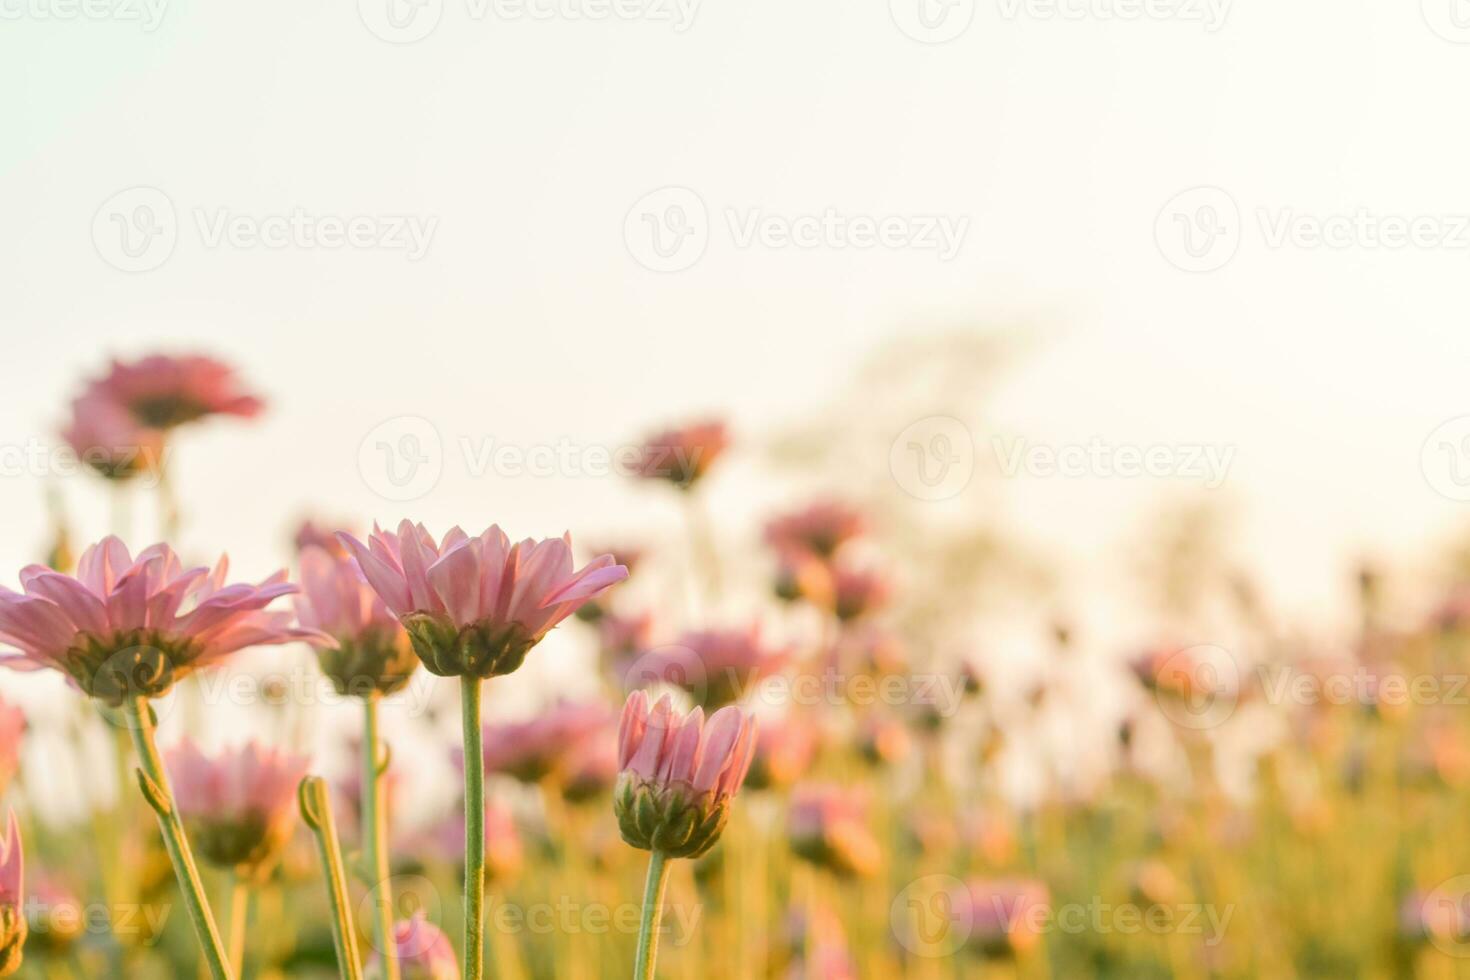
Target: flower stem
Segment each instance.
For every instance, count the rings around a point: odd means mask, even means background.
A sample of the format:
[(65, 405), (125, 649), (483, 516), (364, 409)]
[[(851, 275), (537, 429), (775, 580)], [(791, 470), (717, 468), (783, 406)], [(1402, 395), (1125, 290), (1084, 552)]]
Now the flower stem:
[(228, 952), (231, 968), (237, 976), (243, 975), (243, 967), (250, 892), (248, 883), (242, 878), (235, 876), (232, 883), (231, 896), (231, 922), (228, 943)]
[(201, 882), (173, 797), (168, 778), (155, 744), (155, 721), (151, 706), (145, 696), (129, 699), (126, 705), (127, 720), (140, 766), (140, 785), (148, 802), (157, 815), (165, 844), (207, 965), (214, 980), (233, 980), (233, 974), (227, 964), (220, 937)]
[(337, 833), (325, 784), (321, 777), (309, 776), (303, 779), (297, 792), (303, 819), (314, 832), (327, 881), (333, 916), (333, 935), (340, 975), (345, 980), (361, 980), (362, 971), (348, 896), (346, 876), (341, 859)]
[(400, 969), (393, 934), (393, 898), (387, 842), (383, 762), (378, 726), (379, 694), (375, 691), (364, 700), (363, 771), (361, 808), (361, 821), (365, 844), (364, 848), (374, 895), (373, 922), (375, 944), (383, 963), (383, 980), (400, 980)]
[(463, 980), (480, 980), (483, 972), (483, 914), (484, 868), (484, 767), (481, 726), (481, 678), (467, 675), (461, 678), (465, 791), (464, 959)]
[(659, 851), (652, 851), (646, 880), (641, 924), (634, 970), (634, 980), (654, 980), (656, 973), (657, 947), (669, 866), (666, 855)]

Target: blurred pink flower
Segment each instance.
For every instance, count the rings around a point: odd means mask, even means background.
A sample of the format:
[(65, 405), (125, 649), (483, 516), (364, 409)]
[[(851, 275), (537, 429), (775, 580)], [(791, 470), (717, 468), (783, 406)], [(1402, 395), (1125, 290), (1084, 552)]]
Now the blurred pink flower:
[(1027, 878), (976, 879), (969, 880), (960, 894), (954, 896), (956, 921), (969, 924), (968, 946), (984, 956), (995, 958), (1027, 952), (1039, 943), (1050, 911), (1050, 895), (1045, 883)]
[(91, 384), (83, 397), (97, 396), (106, 398), (128, 410), (139, 424), (151, 428), (165, 430), (215, 414), (225, 414), (248, 418), (257, 415), (263, 406), (260, 399), (242, 390), (231, 366), (213, 358), (199, 355), (152, 355), (133, 362), (114, 360), (105, 376)]
[(597, 626), (601, 651), (604, 662), (620, 681), (627, 670), (651, 646), (654, 626), (654, 617), (647, 612), (627, 615), (608, 613), (598, 620)]
[(201, 857), (213, 865), (246, 873), (265, 872), (290, 837), (297, 811), (297, 789), (308, 768), (309, 759), (254, 742), (224, 750), (212, 757), (205, 755), (187, 738), (167, 754), (178, 812)]
[(564, 797), (570, 802), (582, 802), (599, 797), (614, 786), (619, 770), (619, 764), (616, 742), (610, 738), (593, 737), (580, 741), (565, 754), (561, 787)]
[(611, 740), (613, 716), (605, 703), (558, 701), (528, 720), (486, 725), (483, 729), (484, 766), (487, 772), (505, 774), (527, 783), (535, 783), (561, 770), (569, 755), (583, 742), (601, 735)]
[(418, 664), (405, 629), (364, 578), (356, 561), (345, 554), (334, 554), (312, 544), (300, 552), (301, 593), (296, 600), (297, 614), (302, 626), (319, 631), (331, 640), (317, 642), (319, 662), (339, 694), (367, 697), (374, 693), (390, 694), (405, 687)]
[(902, 761), (910, 752), (913, 740), (906, 725), (898, 718), (887, 712), (870, 712), (861, 720), (856, 738), (857, 747), (861, 755), (873, 764), (892, 764)]
[(833, 569), (833, 610), (839, 619), (846, 621), (855, 619), (871, 613), (886, 604), (890, 595), (890, 585), (887, 578), (874, 569), (839, 566)]
[(815, 758), (819, 742), (819, 731), (809, 718), (796, 712), (790, 712), (778, 719), (763, 719), (759, 727), (752, 764), (746, 783), (753, 789), (782, 788), (792, 785), (804, 776)]
[(21, 741), (26, 725), (24, 714), (17, 708), (7, 704), (0, 698), (0, 798), (3, 796), (10, 782), (18, 772)]
[[(402, 980), (458, 980), (459, 968), (453, 945), (445, 933), (427, 920), (426, 913), (420, 909), (410, 919), (397, 922), (393, 930), (393, 942), (401, 970)], [(381, 957), (376, 957), (368, 964), (366, 976), (372, 978), (382, 978)]]
[(44, 873), (32, 882), (26, 906), (29, 945), (34, 952), (38, 946), (53, 955), (64, 955), (70, 946), (85, 935), (86, 909), (74, 891), (58, 878)]
[(658, 851), (673, 857), (696, 857), (708, 850), (718, 839), (728, 815), (729, 803), (744, 781), (753, 757), (756, 729), (755, 720), (733, 705), (718, 710), (705, 722), (703, 710), (697, 707), (686, 715), (675, 710), (667, 694), (651, 708), (644, 692), (634, 691), (626, 701), (619, 726), (618, 755), (621, 772), (615, 796), (615, 810), (624, 840), (635, 847)]
[[(523, 864), (524, 848), (513, 812), (500, 800), (487, 798), (484, 813), (486, 883), (506, 880), (519, 872)], [(465, 851), (464, 806), (457, 806), (431, 827), (425, 842), (432, 852), (444, 860), (462, 864)]]
[(780, 553), (793, 552), (806, 552), (822, 559), (830, 558), (845, 543), (861, 535), (867, 529), (867, 522), (862, 512), (840, 501), (822, 500), (811, 504), (804, 508), (772, 519), (765, 527), (765, 540)]
[(61, 433), (78, 460), (109, 479), (125, 479), (144, 473), (157, 471), (163, 463), (165, 451), (163, 432), (139, 424), (125, 407), (98, 392), (90, 392), (73, 401), (71, 418)]
[(797, 787), (789, 810), (788, 833), (793, 851), (800, 857), (844, 876), (870, 876), (879, 869), (882, 859), (880, 844), (867, 825), (867, 798), (862, 792), (833, 785), (811, 784)]
[(323, 524), (309, 517), (302, 520), (297, 526), (292, 536), (293, 547), (299, 553), (311, 547), (317, 547), (335, 556), (347, 556), (347, 550), (337, 536), (337, 528), (344, 525)]
[(19, 647), (21, 653), (0, 656), (0, 665), (22, 670), (48, 668), (63, 672), (85, 693), (115, 707), (130, 698), (161, 696), (182, 676), (215, 663), (241, 648), (321, 637), (314, 631), (292, 627), (290, 613), (265, 610), (277, 598), (297, 591), (281, 571), (257, 585), (225, 583), (229, 563), (223, 555), (212, 572), (202, 567), (185, 570), (170, 547), (159, 543), (132, 557), (121, 540), (110, 536), (83, 552), (75, 578), (39, 565), (29, 565), (19, 573), (24, 595), (0, 587), (0, 639)]
[(438, 544), (424, 526), (402, 521), (396, 534), (375, 528), (366, 545), (349, 535), (339, 535), (387, 607), (403, 620), (421, 660), (434, 675), (489, 677), (517, 670), (532, 647), (580, 605), (627, 577), (627, 570), (605, 554), (577, 571), (573, 566), (570, 535), (560, 539), (525, 540), (513, 545), (496, 525), (473, 539), (456, 526)]
[(708, 708), (717, 708), (732, 703), (742, 697), (761, 680), (778, 672), (791, 661), (790, 650), (768, 648), (763, 642), (757, 624), (743, 629), (719, 629), (685, 632), (672, 645), (655, 649), (638, 662), (639, 676), (629, 679), (639, 684), (661, 681), (683, 688), (698, 702)]
[(20, 969), (28, 928), (24, 907), (24, 859), (23, 844), (13, 809), (9, 813), (4, 840), (0, 840), (0, 976), (7, 976)]
[(642, 478), (665, 480), (682, 489), (688, 489), (704, 476), (730, 443), (727, 428), (723, 422), (711, 421), (660, 432), (647, 438), (640, 450), (636, 471)]

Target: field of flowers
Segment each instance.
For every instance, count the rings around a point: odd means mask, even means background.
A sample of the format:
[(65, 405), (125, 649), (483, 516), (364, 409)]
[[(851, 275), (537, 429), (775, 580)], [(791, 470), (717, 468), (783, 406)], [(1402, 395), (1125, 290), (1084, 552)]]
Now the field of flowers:
[[(319, 516), (295, 528), (279, 575), (246, 582), (221, 555), (175, 551), (188, 491), (169, 477), (169, 449), (180, 430), (199, 426), (221, 440), (264, 408), (243, 377), (212, 357), (158, 354), (109, 364), (76, 395), (64, 439), (100, 494), (116, 499), (117, 536), (77, 542), (58, 518), (51, 552), (4, 574), (0, 611), (0, 976), (31, 978), (302, 977), (741, 980), (745, 978), (1470, 977), (1470, 730), (1470, 594), (1452, 587), (1425, 596), (1411, 622), (1384, 612), (1391, 583), (1376, 569), (1344, 570), (1358, 622), (1343, 641), (1307, 640), (1241, 577), (1208, 573), (1187, 525), (1156, 571), (1173, 608), (1135, 650), (1099, 651), (1061, 614), (1046, 629), (1040, 658), (1017, 683), (1003, 647), (957, 641), (954, 626), (997, 576), (1025, 575), (995, 540), (961, 525), (928, 526), (837, 481), (750, 527), (729, 527), (705, 494), (743, 443), (721, 420), (694, 420), (643, 437), (627, 471), (682, 522), (676, 542), (520, 540), (514, 527), (424, 527), (410, 510), (381, 528)], [(357, 733), (326, 760), (298, 732), (312, 701), (287, 691), (259, 708), (261, 736), (209, 745), (195, 733), (249, 672), (249, 653), (273, 646), (355, 713)], [(496, 684), (535, 660), (552, 629), (585, 650), (601, 690), (498, 711)], [(75, 821), (47, 820), (40, 799), (64, 756), (70, 781), (117, 784)], [(427, 753), (455, 775), (454, 805), (435, 809), (404, 790)], [(41, 714), (74, 744), (62, 757), (28, 746)], [(728, 592), (759, 596), (759, 613), (735, 621), (709, 613)], [(164, 541), (130, 539), (130, 512), (156, 513)], [(403, 717), (423, 730), (410, 744), (384, 732)]]

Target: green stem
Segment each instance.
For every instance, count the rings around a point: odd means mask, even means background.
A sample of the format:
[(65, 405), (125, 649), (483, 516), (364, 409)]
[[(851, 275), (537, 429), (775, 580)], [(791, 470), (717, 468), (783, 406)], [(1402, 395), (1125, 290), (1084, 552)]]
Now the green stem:
[(465, 812), (464, 949), (463, 980), (480, 980), (483, 972), (483, 915), (484, 871), (484, 768), (481, 727), (481, 678), (465, 675), (461, 680), (465, 790)]
[(654, 980), (656, 973), (657, 948), (669, 867), (666, 856), (661, 851), (652, 851), (644, 891), (642, 917), (634, 971), (634, 980)]
[(245, 942), (250, 894), (249, 886), (245, 880), (237, 876), (233, 880), (231, 895), (231, 920), (228, 952), (231, 968), (238, 977), (243, 974)]
[(165, 844), (207, 965), (214, 980), (233, 980), (234, 975), (227, 964), (223, 948), (173, 797), (168, 777), (155, 744), (155, 721), (151, 706), (145, 696), (129, 699), (126, 705), (126, 716), (140, 765), (140, 788), (157, 815)]
[(315, 834), (321, 861), (326, 875), (333, 914), (333, 938), (341, 977), (345, 980), (361, 980), (362, 970), (348, 896), (347, 881), (341, 858), (336, 828), (325, 783), (320, 777), (308, 776), (301, 781), (298, 794), (303, 819)]
[(383, 980), (400, 980), (400, 969), (393, 933), (393, 898), (387, 842), (383, 762), (378, 726), (379, 693), (373, 692), (364, 701), (363, 769), (362, 778), (361, 820), (366, 855), (374, 897), (373, 920), (375, 944), (383, 962)]

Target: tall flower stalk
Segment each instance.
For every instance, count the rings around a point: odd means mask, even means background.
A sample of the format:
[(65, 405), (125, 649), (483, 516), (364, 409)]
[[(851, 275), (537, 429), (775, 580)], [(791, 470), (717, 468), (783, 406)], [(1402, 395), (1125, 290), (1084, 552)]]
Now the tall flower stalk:
[(686, 716), (675, 710), (667, 694), (650, 708), (646, 694), (636, 690), (625, 703), (619, 730), (620, 773), (613, 804), (624, 841), (651, 853), (634, 972), (635, 980), (651, 980), (655, 976), (658, 939), (670, 858), (697, 858), (715, 846), (728, 820), (731, 802), (748, 773), (755, 745), (755, 720), (733, 705), (718, 710), (705, 724), (703, 709), (696, 707)]
[(375, 529), (366, 544), (345, 533), (337, 536), (357, 562), (368, 583), (406, 629), (416, 655), (433, 675), (460, 678), (466, 814), (463, 969), (464, 980), (479, 980), (483, 973), (484, 825), (484, 765), (481, 728), (482, 681), (517, 670), (531, 649), (553, 628), (583, 605), (626, 577), (628, 572), (609, 555), (600, 556), (579, 570), (574, 568), (570, 537), (513, 542), (495, 525), (473, 538), (456, 526), (438, 541), (422, 526), (403, 520), (395, 534)]
[(207, 966), (214, 980), (232, 980), (234, 974), (229, 965), (173, 796), (169, 780), (156, 747), (154, 713), (146, 697), (139, 696), (130, 700), (125, 707), (136, 753), (140, 762), (139, 783), (145, 797), (157, 815), (164, 842)]

